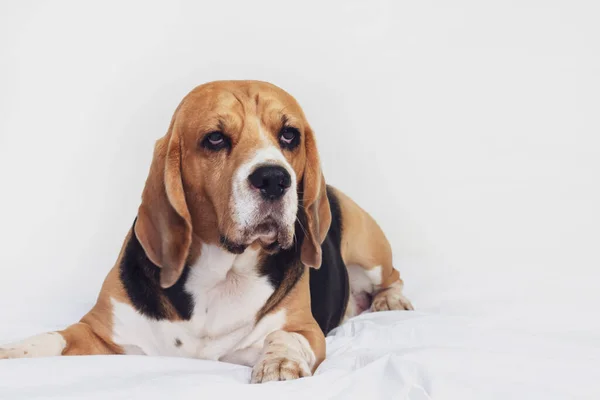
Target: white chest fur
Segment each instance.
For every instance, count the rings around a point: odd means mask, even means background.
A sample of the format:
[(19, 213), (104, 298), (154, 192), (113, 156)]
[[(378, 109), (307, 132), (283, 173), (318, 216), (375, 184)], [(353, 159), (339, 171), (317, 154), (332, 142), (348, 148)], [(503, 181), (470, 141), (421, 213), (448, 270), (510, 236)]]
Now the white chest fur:
[(240, 255), (231, 254), (214, 245), (203, 245), (200, 258), (191, 269), (185, 284), (185, 290), (192, 295), (194, 302), (192, 317), (189, 321), (179, 321), (157, 320), (144, 316), (130, 305), (113, 300), (114, 313), (113, 330), (113, 341), (124, 348), (127, 354), (137, 354), (190, 357), (215, 360), (222, 360), (250, 365), (258, 358), (265, 336), (283, 326), (285, 317), (282, 312), (267, 316), (255, 325), (255, 317), (274, 290), (267, 277), (258, 276), (256, 267), (258, 251), (249, 249)]

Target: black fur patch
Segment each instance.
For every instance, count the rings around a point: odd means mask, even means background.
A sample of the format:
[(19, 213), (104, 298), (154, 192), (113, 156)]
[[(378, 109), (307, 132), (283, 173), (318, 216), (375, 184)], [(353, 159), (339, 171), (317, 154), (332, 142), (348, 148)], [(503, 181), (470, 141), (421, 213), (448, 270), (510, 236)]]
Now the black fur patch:
[[(322, 245), (322, 264), (319, 270), (310, 269), (310, 284), (311, 308), (313, 316), (325, 334), (340, 324), (343, 318), (349, 298), (349, 281), (346, 267), (342, 259), (341, 250), (342, 218), (339, 203), (333, 191), (328, 188), (328, 194), (332, 216), (331, 227)], [(295, 229), (295, 236), (296, 240), (291, 248), (265, 258), (261, 266), (261, 274), (268, 276), (270, 282), (276, 289), (272, 296), (280, 300), (286, 296), (303, 274), (304, 267), (300, 261), (300, 250), (305, 235), (302, 227), (306, 227), (306, 217), (302, 203), (300, 203), (298, 218)], [(264, 310), (265, 314), (270, 310)]]
[(327, 235), (322, 245), (322, 263), (319, 270), (310, 269), (311, 310), (315, 319), (325, 334), (340, 324), (345, 313), (349, 297), (349, 280), (347, 270), (341, 255), (341, 243), (343, 224), (339, 201), (329, 186), (327, 191), (332, 217), (331, 225)]
[[(294, 285), (302, 275), (304, 267), (300, 261), (302, 243), (304, 239), (304, 228), (307, 224), (304, 210), (302, 193), (298, 191), (298, 208), (297, 219), (295, 224), (294, 241), (291, 247), (287, 249), (274, 249), (279, 251), (266, 257), (263, 262), (260, 269), (262, 276), (267, 275), (270, 282), (277, 291), (290, 269), (294, 269), (291, 275), (295, 276)], [(303, 187), (303, 181), (301, 181), (298, 187)], [(279, 246), (279, 242), (275, 242), (276, 245)], [(277, 293), (272, 294), (277, 296)]]
[[(157, 320), (166, 318), (167, 314), (163, 302), (165, 296), (183, 320), (190, 320), (194, 305), (192, 296), (183, 289), (189, 273), (189, 266), (184, 267), (182, 275), (175, 285), (167, 289), (161, 289), (159, 282), (160, 268), (149, 260), (133, 231), (126, 247), (120, 265), (120, 278), (133, 305), (140, 313)], [(332, 216), (331, 226), (322, 246), (322, 264), (319, 270), (310, 269), (310, 289), (312, 314), (325, 334), (340, 324), (343, 318), (349, 297), (349, 281), (346, 267), (341, 256), (341, 243), (343, 224), (339, 202), (332, 190), (328, 186), (328, 195)], [(259, 267), (261, 275), (268, 276), (270, 282), (276, 290), (278, 297), (284, 298), (302, 276), (304, 268), (300, 261), (300, 251), (304, 235), (302, 225), (306, 226), (306, 219), (302, 207), (298, 208), (302, 211), (298, 213), (299, 222), (296, 223), (296, 239), (292, 247), (266, 257)], [(227, 250), (233, 253), (240, 254), (245, 250), (222, 237), (222, 243)]]
[(189, 320), (192, 314), (194, 305), (192, 296), (183, 289), (189, 273), (189, 267), (185, 266), (180, 279), (171, 287), (167, 289), (162, 289), (159, 282), (160, 276), (160, 268), (149, 260), (135, 234), (132, 229), (129, 241), (126, 245), (119, 268), (120, 278), (133, 305), (139, 312), (151, 318), (159, 320), (168, 317), (164, 305), (165, 297), (173, 306), (182, 319)]
[[(295, 241), (293, 245), (288, 249), (281, 249), (276, 253), (266, 256), (260, 266), (260, 272), (261, 276), (268, 276), (269, 283), (276, 289), (272, 296), (275, 298), (281, 299), (285, 297), (301, 277), (305, 268), (300, 261), (300, 244)], [(302, 232), (298, 221), (295, 227), (295, 238), (302, 238)], [(277, 304), (272, 302), (268, 299), (267, 304), (271, 303), (272, 307)], [(275, 244), (278, 249), (279, 245), (276, 241)], [(266, 313), (270, 310), (262, 310)]]

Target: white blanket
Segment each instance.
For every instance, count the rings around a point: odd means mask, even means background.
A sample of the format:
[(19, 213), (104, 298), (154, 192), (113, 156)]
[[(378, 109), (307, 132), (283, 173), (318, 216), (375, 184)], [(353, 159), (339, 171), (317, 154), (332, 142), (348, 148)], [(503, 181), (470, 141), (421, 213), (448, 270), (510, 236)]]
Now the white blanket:
[(250, 369), (246, 367), (202, 360), (135, 356), (62, 357), (0, 361), (0, 399), (154, 399), (250, 398), (319, 399), (333, 398), (346, 399), (360, 398), (365, 399), (541, 399), (600, 398), (598, 361), (600, 353), (596, 342), (575, 341), (570, 338), (547, 337), (543, 332), (528, 333), (509, 327), (505, 329), (490, 328), (486, 318), (478, 318), (415, 312), (391, 312), (364, 314), (349, 321), (329, 334), (326, 361), (320, 366), (314, 377), (294, 381), (249, 385)]

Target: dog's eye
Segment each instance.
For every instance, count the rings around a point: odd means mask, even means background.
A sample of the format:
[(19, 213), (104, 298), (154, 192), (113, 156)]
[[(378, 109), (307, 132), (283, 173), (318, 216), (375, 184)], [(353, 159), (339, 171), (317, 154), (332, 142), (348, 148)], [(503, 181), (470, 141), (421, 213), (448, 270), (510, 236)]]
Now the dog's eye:
[(284, 148), (291, 149), (295, 148), (298, 144), (300, 135), (298, 130), (293, 127), (285, 127), (280, 131), (279, 138), (281, 144)]
[(216, 131), (211, 133), (210, 133), (205, 136), (202, 142), (203, 147), (205, 147), (211, 150), (217, 151), (224, 148), (229, 146), (229, 141), (227, 137), (221, 132)]
[(288, 143), (288, 144), (292, 142), (296, 135), (295, 132), (294, 132), (290, 130), (285, 130), (281, 135), (281, 140), (286, 143)]
[(224, 142), (224, 137), (222, 133), (218, 132), (213, 132), (207, 136), (207, 139), (209, 143), (216, 146)]

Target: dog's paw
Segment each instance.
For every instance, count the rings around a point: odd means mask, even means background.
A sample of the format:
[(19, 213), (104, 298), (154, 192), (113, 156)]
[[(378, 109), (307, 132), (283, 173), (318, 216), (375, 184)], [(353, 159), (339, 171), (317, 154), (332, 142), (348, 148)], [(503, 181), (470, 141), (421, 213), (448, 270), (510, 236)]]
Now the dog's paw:
[(15, 350), (14, 348), (6, 348), (0, 347), (0, 360), (4, 359), (15, 358), (16, 358), (14, 354), (13, 354)]
[(266, 356), (260, 360), (253, 369), (252, 374), (251, 383), (263, 383), (271, 381), (280, 381), (297, 379), (303, 377), (311, 376), (310, 370), (307, 364), (304, 360), (273, 356)]
[(396, 282), (399, 284), (394, 284), (388, 288), (385, 289), (375, 295), (372, 302), (371, 309), (373, 311), (407, 310), (414, 310), (414, 309), (410, 301), (402, 294), (402, 286), (400, 282)]
[(265, 346), (263, 354), (253, 368), (251, 380), (252, 383), (263, 383), (271, 381), (278, 381), (291, 380), (303, 377), (311, 376), (311, 367), (314, 363), (315, 358), (306, 340), (303, 336), (296, 333), (290, 333), (283, 331), (275, 331), (269, 335), (265, 341)]
[(16, 343), (0, 346), (0, 359), (27, 358), (38, 357), (59, 356), (66, 345), (64, 338), (57, 332), (51, 332), (37, 335)]

